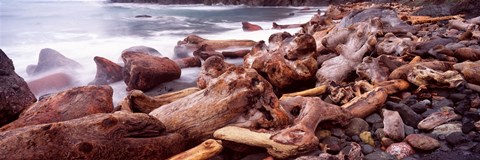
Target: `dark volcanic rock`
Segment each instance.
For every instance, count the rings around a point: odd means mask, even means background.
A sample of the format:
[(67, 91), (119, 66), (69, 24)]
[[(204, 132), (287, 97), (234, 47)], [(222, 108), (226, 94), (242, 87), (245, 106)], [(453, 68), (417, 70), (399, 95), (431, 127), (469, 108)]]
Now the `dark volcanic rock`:
[(348, 125), (345, 130), (345, 133), (350, 136), (358, 135), (362, 132), (364, 131), (368, 131), (369, 130), (369, 126), (367, 122), (364, 120), (360, 118), (354, 118), (352, 119), (351, 119)]
[(59, 69), (64, 69), (62, 70), (70, 71), (73, 69), (78, 69), (82, 67), (82, 65), (75, 61), (66, 57), (57, 51), (49, 48), (46, 48), (41, 50), (39, 54), (39, 58), (38, 62), (36, 66), (28, 66), (31, 67), (27, 70), (29, 75), (36, 75), (42, 73)]
[(383, 151), (378, 151), (371, 153), (365, 156), (364, 159), (367, 160), (397, 160), (397, 158), (393, 155), (390, 154)]
[(457, 145), (468, 141), (468, 140), (463, 133), (459, 132), (455, 132), (450, 134), (446, 137), (446, 141), (450, 144), (453, 145)]
[(414, 111), (419, 114), (421, 114), (426, 111), (427, 111), (427, 105), (429, 105), (432, 103), (428, 100), (423, 100), (421, 101), (420, 101), (410, 106), (412, 109)]
[(422, 116), (419, 115), (408, 106), (404, 104), (400, 104), (389, 101), (385, 104), (389, 107), (387, 108), (398, 112), (400, 115), (402, 119), (405, 124), (414, 127), (416, 127), (421, 120), (423, 119)]
[(15, 73), (13, 64), (12, 60), (8, 58), (6, 54), (0, 49), (0, 127), (14, 120), (25, 108), (34, 103), (36, 99), (32, 92), (29, 89), (26, 82), (19, 76)]

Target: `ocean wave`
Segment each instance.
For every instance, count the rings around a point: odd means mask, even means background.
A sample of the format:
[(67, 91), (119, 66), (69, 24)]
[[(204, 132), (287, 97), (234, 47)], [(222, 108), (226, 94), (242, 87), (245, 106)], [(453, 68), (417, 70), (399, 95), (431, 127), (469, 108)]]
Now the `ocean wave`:
[(107, 5), (111, 6), (123, 8), (134, 9), (155, 9), (153, 10), (159, 9), (180, 10), (185, 10), (206, 11), (215, 11), (230, 10), (243, 7), (245, 6), (241, 5), (236, 5), (238, 6), (232, 5), (212, 6), (200, 4), (185, 4), (179, 5), (175, 4), (169, 5), (154, 4), (136, 3), (110, 3)]

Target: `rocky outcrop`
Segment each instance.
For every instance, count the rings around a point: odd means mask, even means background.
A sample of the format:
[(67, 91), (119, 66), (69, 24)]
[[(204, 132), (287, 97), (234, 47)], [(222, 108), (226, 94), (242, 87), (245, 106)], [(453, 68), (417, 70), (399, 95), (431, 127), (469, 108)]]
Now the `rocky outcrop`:
[(15, 73), (13, 63), (1, 49), (0, 51), (0, 126), (12, 121), (17, 117), (20, 112), (37, 100), (30, 90), (23, 78), (22, 78)]
[(94, 58), (97, 68), (95, 79), (91, 82), (88, 84), (95, 85), (105, 85), (119, 81), (123, 79), (122, 71), (122, 67), (119, 65), (107, 59), (102, 57), (96, 56)]
[(29, 65), (27, 68), (27, 73), (30, 75), (36, 75), (47, 72), (57, 70), (64, 70), (70, 72), (71, 72), (71, 70), (83, 68), (81, 64), (73, 60), (66, 57), (57, 51), (53, 49), (47, 48), (45, 48), (40, 51), (39, 55), (39, 59), (37, 65)]

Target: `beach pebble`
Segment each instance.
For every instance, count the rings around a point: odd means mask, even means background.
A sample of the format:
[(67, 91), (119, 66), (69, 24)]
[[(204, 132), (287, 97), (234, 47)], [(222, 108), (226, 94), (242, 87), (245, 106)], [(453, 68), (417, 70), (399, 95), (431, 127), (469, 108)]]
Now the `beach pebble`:
[(328, 149), (327, 152), (332, 154), (336, 154), (342, 149), (341, 146), (341, 140), (336, 137), (331, 136), (329, 137), (328, 137), (322, 140), (321, 143), (326, 144)]
[(442, 135), (446, 136), (452, 133), (457, 132), (462, 132), (461, 128), (462, 126), (462, 124), (458, 123), (455, 123), (451, 124), (446, 124), (440, 125), (436, 127), (435, 127), (431, 133), (437, 135)]
[(373, 137), (372, 139), (372, 135), (371, 132), (367, 131), (365, 131), (361, 133), (360, 136), (361, 141), (363, 141), (363, 142), (372, 146), (375, 146), (375, 143)]
[(365, 121), (371, 124), (382, 122), (382, 119), (380, 115), (376, 113), (375, 113), (373, 114), (372, 114), (365, 118)]
[(440, 125), (455, 119), (457, 119), (461, 118), (461, 116), (456, 114), (451, 108), (447, 107), (441, 109), (441, 111), (433, 113), (426, 118), (421, 121), (418, 125), (418, 128), (421, 129), (426, 130), (430, 130)]
[(361, 145), (362, 151), (362, 153), (366, 155), (373, 152), (374, 150), (374, 148), (370, 145)]
[(449, 107), (453, 107), (453, 102), (450, 100), (444, 97), (438, 96), (433, 96), (432, 99), (432, 107), (435, 108)]
[(459, 132), (455, 132), (453, 133), (452, 133), (447, 136), (446, 137), (446, 141), (451, 145), (457, 145), (468, 141), (468, 140), (463, 133)]
[(357, 135), (364, 131), (368, 131), (369, 130), (369, 126), (367, 122), (364, 120), (360, 118), (354, 118), (352, 119), (351, 119), (349, 124), (347, 126), (345, 130), (345, 134), (349, 136)]
[(418, 115), (413, 109), (408, 106), (404, 104), (395, 103), (390, 101), (389, 100), (386, 104), (388, 109), (390, 109), (396, 111), (400, 114), (400, 116), (405, 124), (411, 126), (417, 126), (419, 122), (423, 119), (422, 116)]
[(413, 147), (413, 148), (425, 151), (429, 151), (440, 147), (440, 143), (434, 138), (421, 134), (411, 134), (405, 138), (405, 141)]
[(399, 143), (395, 143), (390, 145), (386, 150), (386, 152), (395, 156), (399, 159), (402, 159), (409, 156), (413, 155), (415, 152), (411, 146), (407, 143), (405, 142), (401, 142)]
[(402, 119), (397, 111), (392, 111), (384, 109), (382, 110), (384, 119), (383, 121), (384, 125), (384, 131), (387, 137), (391, 138), (395, 140), (402, 140), (405, 136), (405, 128)]

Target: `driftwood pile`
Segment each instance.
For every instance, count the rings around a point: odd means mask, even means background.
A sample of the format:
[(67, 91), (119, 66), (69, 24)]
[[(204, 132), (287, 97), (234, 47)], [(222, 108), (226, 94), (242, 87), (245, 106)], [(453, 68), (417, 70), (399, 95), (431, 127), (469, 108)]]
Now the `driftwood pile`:
[[(55, 73), (27, 84), (14, 72), (12, 63), (2, 50), (0, 57), (0, 79), (6, 80), (0, 93), (0, 159), (226, 159), (404, 159), (443, 159), (453, 157), (460, 159), (480, 159), (480, 145), (480, 44), (480, 17), (465, 20), (463, 14), (443, 17), (411, 16), (415, 8), (394, 4), (375, 5), (367, 3), (355, 3), (329, 7), (325, 14), (317, 14), (308, 23), (284, 25), (274, 23), (272, 28), (279, 29), (301, 27), (300, 31), (294, 35), (286, 32), (281, 32), (271, 35), (268, 41), (234, 40), (208, 40), (195, 35), (188, 36), (176, 46), (174, 60), (164, 57), (157, 51), (148, 47), (140, 46), (129, 48), (122, 52), (123, 67), (102, 57), (94, 57), (97, 64), (97, 74), (90, 86), (79, 87), (43, 96), (36, 102), (29, 88), (38, 95), (47, 91), (41, 85), (53, 80), (58, 81), (47, 87), (60, 87), (72, 83), (71, 75)], [(182, 68), (200, 66), (201, 70), (198, 75), (197, 86), (155, 96), (146, 93), (159, 84), (180, 78)], [(43, 49), (39, 63), (28, 68), (28, 74), (39, 74), (51, 68), (61, 68), (73, 70), (82, 66), (51, 49)], [(108, 84), (123, 80), (127, 83), (128, 96), (115, 107), (112, 103), (112, 89)], [(227, 63), (223, 59), (243, 57), (243, 64), (237, 65)], [(246, 21), (244, 25), (259, 29)]]

